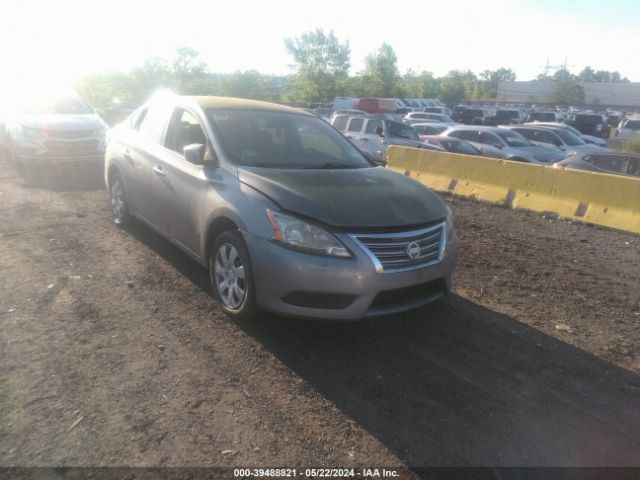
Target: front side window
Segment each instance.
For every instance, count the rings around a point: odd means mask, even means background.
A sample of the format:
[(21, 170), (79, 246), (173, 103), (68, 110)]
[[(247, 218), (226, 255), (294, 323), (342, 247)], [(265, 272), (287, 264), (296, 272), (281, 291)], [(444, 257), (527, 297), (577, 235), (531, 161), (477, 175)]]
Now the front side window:
[(553, 133), (546, 131), (541, 130), (537, 131), (537, 136), (536, 140), (543, 143), (554, 145), (561, 145), (562, 143), (563, 142), (559, 141)]
[(177, 109), (174, 113), (170, 124), (167, 131), (165, 146), (169, 149), (174, 151), (182, 155), (185, 147), (189, 145), (196, 144), (207, 145), (206, 136), (203, 129), (198, 120), (194, 115), (187, 111), (182, 109)]
[(145, 113), (139, 120), (136, 129), (141, 137), (155, 143), (161, 143), (168, 118), (170, 114), (170, 110), (167, 110), (167, 106), (159, 103), (155, 104), (151, 103), (146, 109)]
[(378, 120), (369, 120), (366, 127), (365, 133), (370, 134), (377, 134), (379, 128), (383, 128), (383, 124), (382, 121)]
[(570, 146), (585, 145), (586, 143), (579, 137), (573, 133), (569, 131), (562, 130), (558, 130), (554, 132), (564, 141), (564, 143)]
[(629, 158), (625, 156), (619, 155), (599, 155), (592, 162), (594, 166), (603, 170), (611, 172), (622, 173), (626, 173), (628, 166), (629, 162)]
[(513, 129), (513, 130), (526, 138), (530, 140), (535, 140), (536, 135), (534, 130), (526, 129)]
[(349, 125), (348, 131), (351, 132), (360, 132), (364, 123), (364, 119), (363, 119), (356, 118), (352, 119)]
[(531, 146), (531, 143), (524, 137), (516, 132), (510, 131), (505, 130), (504, 132), (498, 132), (498, 134), (505, 143), (511, 147), (516, 147), (514, 148)]
[(296, 169), (331, 168), (364, 168), (371, 166), (357, 149), (336, 130), (317, 117), (293, 113), (264, 111), (209, 109), (207, 114), (219, 143), (230, 160), (238, 165), (271, 168)]
[(502, 142), (494, 135), (490, 133), (486, 132), (481, 132), (479, 138), (478, 142), (483, 144), (490, 145), (502, 145)]
[(481, 153), (477, 148), (470, 144), (465, 141), (449, 140), (442, 140), (441, 143), (443, 147), (452, 152), (456, 153), (472, 155), (476, 155)]
[(414, 140), (418, 140), (416, 132), (411, 126), (407, 125), (397, 122), (388, 122), (388, 131), (391, 136), (399, 137)]

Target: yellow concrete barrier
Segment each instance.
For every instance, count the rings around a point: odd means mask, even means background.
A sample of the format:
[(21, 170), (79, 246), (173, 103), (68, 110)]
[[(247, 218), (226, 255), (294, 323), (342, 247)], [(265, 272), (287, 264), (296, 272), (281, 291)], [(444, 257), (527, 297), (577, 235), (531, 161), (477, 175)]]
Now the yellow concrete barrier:
[(448, 192), (470, 198), (538, 212), (552, 212), (564, 217), (635, 233), (640, 233), (640, 179), (636, 178), (541, 166), (517, 162), (420, 149), (392, 146), (387, 151), (388, 168), (407, 175), (438, 191)]

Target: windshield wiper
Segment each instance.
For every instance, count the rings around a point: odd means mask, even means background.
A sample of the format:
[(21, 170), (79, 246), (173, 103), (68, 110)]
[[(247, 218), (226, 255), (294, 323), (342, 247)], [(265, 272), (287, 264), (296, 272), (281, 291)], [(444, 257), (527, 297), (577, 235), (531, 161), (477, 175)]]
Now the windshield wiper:
[(335, 162), (327, 162), (317, 166), (308, 167), (311, 168), (332, 169), (350, 169), (354, 168), (353, 166), (341, 163)]

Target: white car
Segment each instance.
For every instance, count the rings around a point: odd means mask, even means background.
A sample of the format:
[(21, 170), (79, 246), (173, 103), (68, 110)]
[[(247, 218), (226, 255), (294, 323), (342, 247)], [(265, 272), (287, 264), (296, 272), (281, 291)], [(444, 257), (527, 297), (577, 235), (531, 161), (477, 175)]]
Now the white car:
[(617, 138), (621, 139), (640, 138), (640, 117), (633, 116), (627, 119), (622, 122), (617, 134)]
[(431, 107), (425, 107), (422, 111), (429, 113), (433, 113), (451, 116), (452, 112), (450, 109), (444, 106), (433, 106)]

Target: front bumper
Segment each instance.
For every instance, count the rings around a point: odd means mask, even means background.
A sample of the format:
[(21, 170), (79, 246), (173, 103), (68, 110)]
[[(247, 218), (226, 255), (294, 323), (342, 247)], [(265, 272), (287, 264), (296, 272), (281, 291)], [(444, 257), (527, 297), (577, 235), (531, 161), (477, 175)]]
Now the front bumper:
[[(257, 302), (264, 309), (287, 316), (342, 320), (353, 320), (397, 313), (426, 305), (444, 296), (451, 289), (451, 280), (457, 256), (457, 238), (455, 234), (448, 238), (441, 262), (434, 265), (409, 271), (393, 273), (377, 273), (371, 260), (359, 246), (346, 235), (337, 235), (353, 254), (353, 258), (348, 259), (311, 255), (288, 249), (249, 233), (245, 232), (245, 239), (250, 252), (254, 274)], [(293, 304), (286, 300), (297, 294), (299, 298), (315, 298), (318, 304), (326, 298), (337, 300), (332, 304), (321, 308), (302, 305), (315, 302), (297, 302)]]

